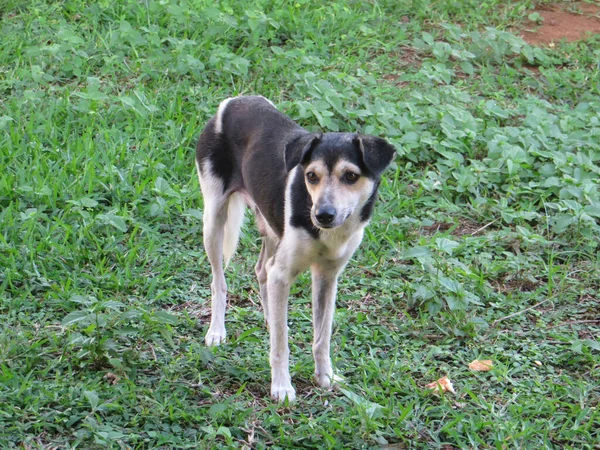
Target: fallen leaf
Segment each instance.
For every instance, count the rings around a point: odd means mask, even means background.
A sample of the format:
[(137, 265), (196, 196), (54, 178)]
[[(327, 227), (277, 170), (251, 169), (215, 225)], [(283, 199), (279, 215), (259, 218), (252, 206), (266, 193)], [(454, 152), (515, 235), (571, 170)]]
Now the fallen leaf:
[(109, 372), (104, 377), (107, 382), (112, 385), (114, 385), (118, 383), (119, 379), (119, 377), (113, 373)]
[(540, 367), (543, 365), (541, 361), (537, 360), (535, 360), (534, 363), (535, 364)]
[(451, 381), (446, 375), (432, 383), (427, 384), (425, 387), (429, 389), (434, 389), (435, 393), (444, 392), (450, 392), (456, 394)]
[(474, 360), (469, 364), (469, 368), (472, 370), (477, 371), (488, 371), (492, 369), (493, 368), (493, 364), (492, 360)]

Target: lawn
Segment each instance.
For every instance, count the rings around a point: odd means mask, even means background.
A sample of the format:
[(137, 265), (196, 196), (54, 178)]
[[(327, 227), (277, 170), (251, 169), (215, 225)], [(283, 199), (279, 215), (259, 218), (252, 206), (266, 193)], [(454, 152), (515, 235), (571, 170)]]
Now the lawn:
[[(306, 1), (300, 0), (28, 1), (0, 0), (0, 447), (28, 449), (83, 448), (281, 448), (598, 449), (600, 444), (600, 191), (600, 38), (532, 47), (520, 38), (520, 30), (535, 30), (544, 19), (534, 8), (548, 3), (525, 0)], [(363, 243), (340, 279), (332, 348), (335, 367), (346, 380), (331, 392), (318, 388), (312, 380), (310, 278), (303, 274), (292, 289), (290, 305), (291, 371), (299, 399), (283, 406), (269, 399), (268, 343), (254, 270), (261, 240), (249, 217), (240, 246), (226, 274), (229, 285), (228, 342), (217, 348), (204, 347), (203, 337), (209, 323), (210, 269), (202, 247), (202, 203), (193, 161), (195, 139), (222, 99), (239, 94), (262, 94), (307, 129), (359, 132), (387, 137), (399, 153), (382, 181), (380, 199)], [(452, 380), (456, 393), (435, 394), (425, 386), (446, 375)], [(492, 360), (492, 370), (477, 373), (467, 367), (475, 359)], [(578, 3), (568, 3), (570, 13), (583, 13)]]

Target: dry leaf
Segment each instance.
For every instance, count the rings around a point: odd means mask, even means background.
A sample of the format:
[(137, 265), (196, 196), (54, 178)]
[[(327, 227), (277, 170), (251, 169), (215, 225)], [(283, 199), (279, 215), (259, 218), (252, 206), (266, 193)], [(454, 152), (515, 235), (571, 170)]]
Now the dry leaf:
[(435, 393), (444, 392), (450, 392), (456, 394), (451, 381), (447, 376), (445, 376), (432, 383), (427, 384), (425, 387), (429, 389), (434, 389)]
[(469, 364), (469, 368), (472, 370), (477, 371), (488, 371), (492, 369), (493, 368), (493, 364), (492, 360), (474, 360)]
[(104, 377), (107, 381), (109, 384), (114, 385), (118, 383), (119, 379), (119, 377), (113, 373), (109, 372)]

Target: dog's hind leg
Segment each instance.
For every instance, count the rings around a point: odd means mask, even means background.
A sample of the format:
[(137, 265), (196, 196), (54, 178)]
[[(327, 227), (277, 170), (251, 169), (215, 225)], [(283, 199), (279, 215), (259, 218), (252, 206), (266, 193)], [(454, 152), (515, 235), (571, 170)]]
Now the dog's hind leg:
[(227, 288), (223, 268), (223, 242), (227, 217), (229, 198), (223, 191), (223, 185), (220, 179), (211, 174), (208, 165), (204, 166), (202, 171), (197, 163), (199, 179), (204, 201), (203, 226), (203, 242), (212, 270), (211, 295), (211, 322), (205, 338), (205, 343), (210, 346), (220, 344), (226, 338), (225, 317)]
[(315, 364), (315, 377), (319, 386), (328, 388), (333, 384), (334, 378), (330, 355), (330, 343), (332, 331), (332, 326), (335, 308), (335, 301), (336, 295), (338, 270), (331, 271), (318, 265), (311, 266), (312, 278), (313, 318), (314, 335), (313, 346), (313, 353)]
[(261, 250), (255, 270), (258, 280), (265, 321), (268, 325), (269, 310), (267, 284), (267, 262), (274, 253), (275, 252), (276, 244), (272, 238), (265, 235), (262, 240), (262, 245)]
[(208, 345), (217, 345), (224, 341), (226, 336), (225, 321), (226, 300), (227, 290), (223, 267), (223, 244), (224, 228), (227, 215), (227, 203), (225, 200), (224, 205), (209, 205), (208, 209), (205, 201), (204, 224), (204, 244), (207, 255), (210, 262), (212, 271), (211, 294), (211, 320), (209, 329), (205, 337), (205, 343)]

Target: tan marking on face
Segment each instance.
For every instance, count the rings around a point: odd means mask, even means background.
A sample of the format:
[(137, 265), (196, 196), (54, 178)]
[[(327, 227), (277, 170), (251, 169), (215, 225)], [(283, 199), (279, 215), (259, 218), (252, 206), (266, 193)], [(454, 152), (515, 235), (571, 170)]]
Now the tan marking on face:
[[(348, 173), (354, 173), (360, 176), (361, 172), (360, 168), (353, 164), (347, 161), (342, 161), (337, 162), (334, 167), (333, 174), (334, 177), (343, 182), (343, 177)], [(359, 179), (358, 181), (360, 181), (360, 177)]]
[[(317, 225), (315, 215), (318, 208), (325, 206), (330, 206), (336, 209), (336, 217), (333, 223), (333, 227), (341, 226), (353, 213), (358, 213), (369, 198), (373, 190), (374, 181), (362, 175), (360, 168), (348, 161), (344, 160), (337, 161), (331, 173), (322, 160), (311, 161), (304, 172), (306, 186), (313, 203), (311, 214), (313, 222)], [(356, 182), (350, 183), (344, 179), (348, 173), (353, 173), (359, 176)], [(307, 174), (313, 172), (317, 177), (317, 182), (313, 184), (308, 181)]]
[[(321, 197), (323, 191), (326, 187), (330, 178), (328, 169), (322, 160), (317, 160), (310, 163), (304, 172), (305, 176), (305, 182), (308, 191), (313, 201), (313, 204), (315, 204), (315, 200)], [(313, 172), (317, 177), (317, 181), (314, 185), (308, 181), (307, 174)]]

